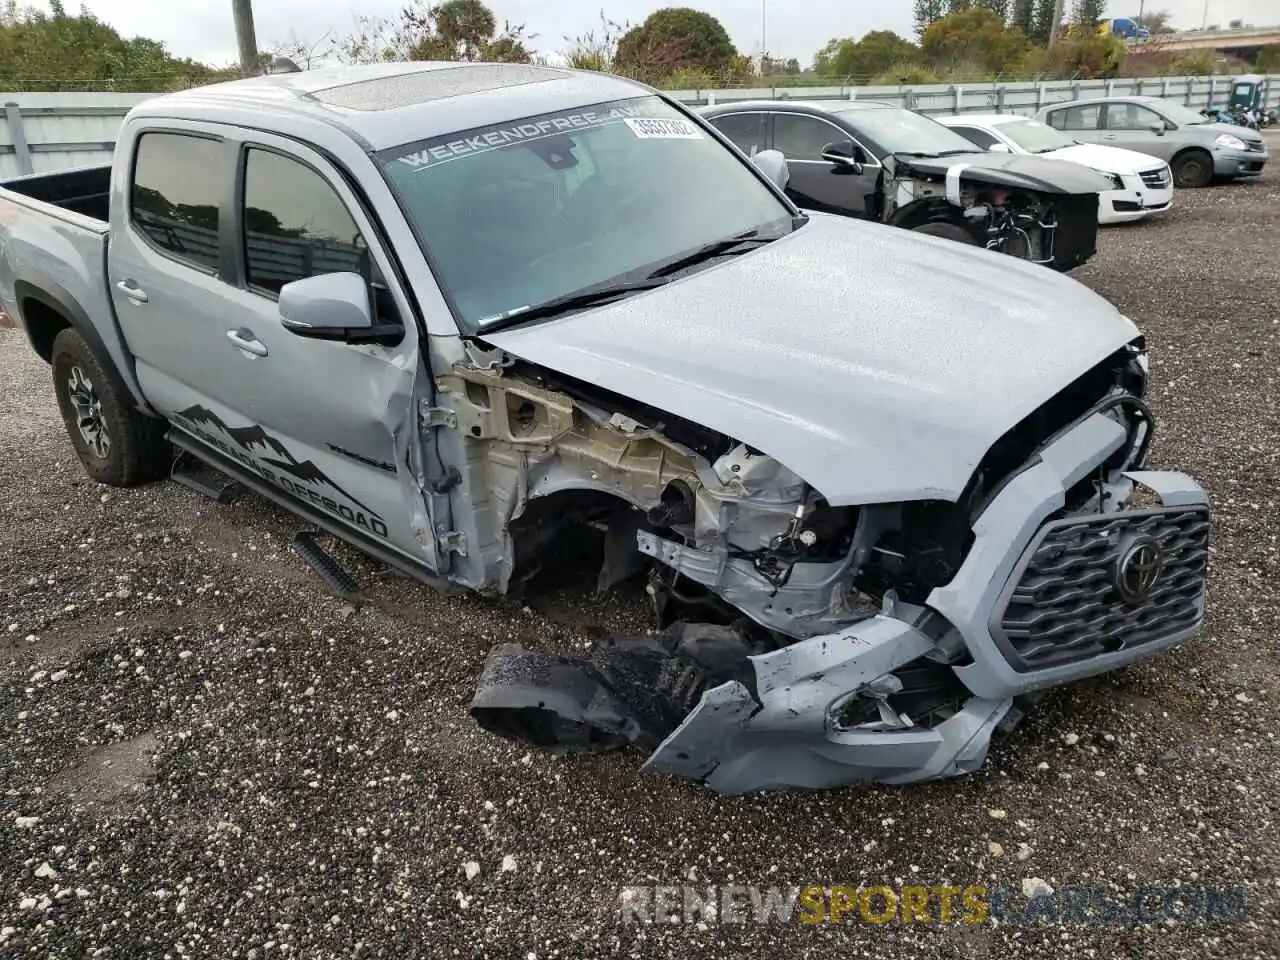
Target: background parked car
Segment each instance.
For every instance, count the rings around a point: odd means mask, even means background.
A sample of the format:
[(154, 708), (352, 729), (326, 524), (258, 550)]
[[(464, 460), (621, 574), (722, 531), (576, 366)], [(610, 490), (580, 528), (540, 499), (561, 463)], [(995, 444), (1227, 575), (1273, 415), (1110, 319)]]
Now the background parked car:
[(1106, 176), (1113, 182), (1115, 189), (1099, 194), (1099, 224), (1111, 224), (1138, 220), (1171, 207), (1173, 197), (1172, 178), (1169, 165), (1146, 154), (1117, 147), (1082, 143), (1037, 120), (1015, 114), (965, 115), (935, 118), (988, 151), (1018, 154), (1031, 154), (1082, 164)]
[(1215, 122), (1199, 113), (1174, 101), (1153, 97), (1131, 96), (1065, 102), (1043, 108), (1037, 115), (1039, 119), (1081, 141), (1121, 147), (1159, 157), (1170, 164), (1176, 187), (1204, 187), (1216, 178), (1227, 179), (1260, 175), (1269, 157), (1265, 143), (1257, 132), (1235, 125)]
[(703, 108), (700, 114), (749, 156), (771, 148), (786, 156), (789, 167), (788, 195), (801, 208), (869, 220), (971, 244), (1065, 271), (1085, 263), (1096, 251), (1098, 195), (1113, 186), (1110, 180), (1078, 165), (1039, 157), (991, 154), (924, 114), (879, 101), (808, 102), (773, 100), (732, 102)]

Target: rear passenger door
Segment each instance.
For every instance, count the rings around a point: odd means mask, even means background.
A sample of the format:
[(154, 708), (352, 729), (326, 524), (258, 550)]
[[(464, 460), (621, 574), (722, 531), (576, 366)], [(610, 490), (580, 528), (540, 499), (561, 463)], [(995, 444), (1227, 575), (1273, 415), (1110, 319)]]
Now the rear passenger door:
[[(414, 532), (430, 528), (420, 490), (407, 464), (417, 430), (415, 385), (422, 376), (416, 326), (380, 235), (345, 178), (322, 157), (290, 140), (236, 130), (210, 140), (198, 125), (193, 129), (142, 136), (131, 185), (129, 224), (112, 232), (110, 270), (116, 304), (148, 396), (187, 434), (231, 466), (247, 469), (328, 523), (335, 523), (376, 549), (390, 550), (435, 569), (434, 539)], [(375, 287), (380, 322), (401, 323), (404, 335), (397, 345), (355, 345), (296, 337), (281, 325), (276, 301), (281, 287), (292, 280), (332, 272), (359, 272)]]
[(1095, 103), (1082, 105), (1065, 107), (1053, 110), (1047, 116), (1047, 123), (1073, 138), (1085, 143), (1103, 143), (1104, 132), (1100, 129), (1101, 123), (1102, 105)]

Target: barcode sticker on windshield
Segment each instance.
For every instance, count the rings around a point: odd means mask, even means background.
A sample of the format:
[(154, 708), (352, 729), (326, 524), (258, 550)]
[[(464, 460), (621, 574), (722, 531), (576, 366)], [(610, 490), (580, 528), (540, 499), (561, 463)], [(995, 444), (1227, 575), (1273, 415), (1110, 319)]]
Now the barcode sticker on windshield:
[(685, 139), (701, 139), (702, 135), (694, 125), (683, 119), (653, 118), (628, 118), (624, 122), (638, 138)]

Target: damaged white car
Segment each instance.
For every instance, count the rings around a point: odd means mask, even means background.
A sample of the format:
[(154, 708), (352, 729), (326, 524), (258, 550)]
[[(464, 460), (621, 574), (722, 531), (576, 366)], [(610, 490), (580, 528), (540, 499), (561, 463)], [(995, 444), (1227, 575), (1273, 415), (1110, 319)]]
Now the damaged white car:
[[(796, 208), (782, 192), (787, 167), (775, 153), (749, 159), (688, 110), (656, 91), (616, 77), (531, 66), (412, 63), (271, 76), (148, 99), (128, 116), (111, 167), (22, 178), (0, 189), (0, 304), (49, 362), (70, 438), (91, 477), (122, 486), (173, 476), (223, 496), (229, 488), (196, 478), (203, 463), (401, 570), (435, 585), (511, 595), (540, 568), (568, 560), (575, 530), (598, 531), (601, 587), (645, 576), (663, 632), (614, 639), (578, 661), (505, 645), (491, 651), (470, 709), (488, 730), (550, 746), (589, 750), (636, 743), (652, 751), (645, 768), (699, 779), (721, 792), (923, 779), (967, 773), (983, 762), (993, 730), (1018, 719), (1020, 697), (1150, 655), (1191, 637), (1202, 623), (1208, 534), (1206, 495), (1189, 477), (1144, 466), (1154, 424), (1144, 402), (1145, 346), (1134, 325), (1098, 296), (1064, 276), (979, 248)], [(298, 548), (340, 593), (359, 589), (307, 535)]]

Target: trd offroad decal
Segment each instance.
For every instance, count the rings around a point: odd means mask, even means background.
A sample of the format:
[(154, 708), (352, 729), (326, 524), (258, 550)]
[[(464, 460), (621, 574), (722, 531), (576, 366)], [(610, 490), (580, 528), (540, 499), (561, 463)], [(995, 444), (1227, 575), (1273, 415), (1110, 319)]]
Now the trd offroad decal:
[[(298, 461), (280, 441), (255, 424), (232, 428), (215, 412), (197, 404), (173, 414), (172, 419), (194, 435), (297, 498), (317, 506), (366, 531), (385, 538), (389, 530), (383, 519), (336, 483), (311, 461)], [(351, 504), (344, 504), (313, 489), (311, 485), (328, 486)], [(230, 440), (230, 444), (211, 433), (209, 427), (215, 428)]]

